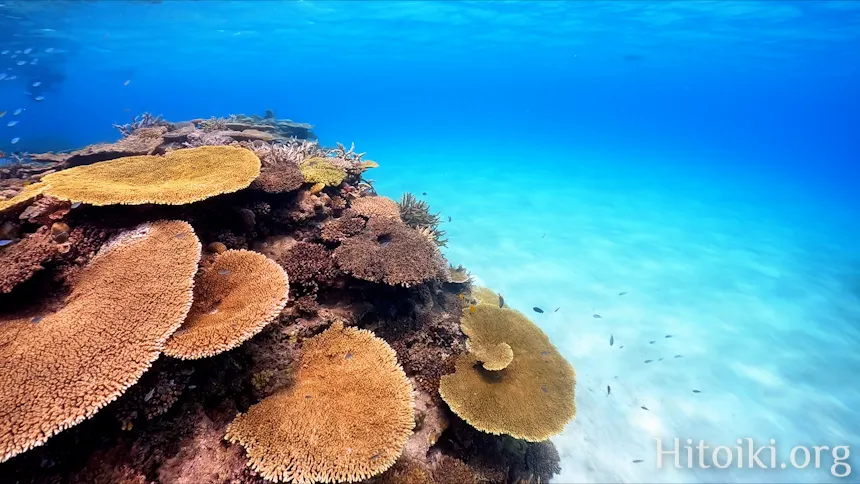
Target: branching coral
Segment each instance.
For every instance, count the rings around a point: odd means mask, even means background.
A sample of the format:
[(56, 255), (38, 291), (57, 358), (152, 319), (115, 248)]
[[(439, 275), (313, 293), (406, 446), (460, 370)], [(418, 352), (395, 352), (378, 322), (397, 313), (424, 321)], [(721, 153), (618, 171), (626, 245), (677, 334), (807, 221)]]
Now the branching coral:
[(131, 135), (136, 131), (143, 128), (148, 128), (166, 126), (168, 123), (163, 119), (161, 115), (155, 116), (145, 111), (144, 113), (137, 115), (133, 118), (132, 122), (121, 125), (113, 124), (113, 127), (120, 131), (123, 137), (127, 137)]
[(471, 284), (472, 278), (471, 274), (467, 270), (466, 268), (461, 265), (455, 267), (451, 265), (448, 269), (449, 275), (449, 282), (457, 284)]
[(429, 211), (429, 205), (423, 201), (417, 200), (415, 196), (410, 193), (405, 193), (398, 204), (399, 206), (401, 219), (409, 226), (413, 228), (426, 230), (432, 237), (438, 246), (446, 246), (448, 240), (444, 238), (446, 232), (438, 228), (441, 221), (439, 214), (431, 214)]
[(366, 225), (366, 219), (360, 216), (351, 210), (347, 210), (339, 218), (330, 220), (323, 225), (321, 232), (321, 238), (326, 241), (331, 242), (339, 242), (349, 237), (355, 236), (363, 231)]
[(380, 282), (390, 285), (412, 286), (435, 278), (441, 279), (446, 277), (447, 266), (438, 249), (417, 231), (408, 227), (398, 220), (377, 217), (368, 219), (366, 228), (361, 234), (345, 239), (334, 252), (334, 257), (340, 268), (357, 278), (373, 282)]
[(338, 322), (323, 333), (305, 341), (295, 384), (251, 407), (246, 414), (241, 414), (228, 426), (226, 439), (241, 444), (248, 452), (249, 464), (267, 480), (303, 483), (357, 481), (371, 477), (391, 467), (402, 451), (413, 428), (414, 399), (411, 385), (397, 362), (394, 351), (383, 341), (368, 331), (347, 327)]
[(453, 411), (475, 428), (491, 434), (505, 434), (528, 441), (542, 441), (561, 432), (566, 424), (575, 416), (574, 392), (575, 382), (575, 371), (551, 343), (546, 335), (523, 315), (512, 310), (486, 304), (480, 304), (472, 310), (463, 312), (462, 330), (480, 343), (482, 347), (504, 344), (512, 349), (513, 357), (511, 362), (500, 371), (489, 371), (480, 366), (477, 354), (462, 354), (457, 360), (455, 373), (441, 377), (440, 394)]
[(231, 250), (218, 255), (212, 264), (201, 269), (196, 279), (194, 291), (194, 303), (183, 325), (166, 343), (164, 353), (170, 356), (183, 359), (196, 359), (214, 355), (232, 349), (258, 333), (279, 314), (287, 302), (288, 288), (288, 279), (283, 269), (271, 260), (259, 253), (242, 250)]
[(221, 194), (234, 192), (246, 187), (259, 175), (260, 161), (251, 151), (241, 148), (226, 146), (207, 146), (174, 151), (164, 156), (134, 156), (68, 169), (45, 176), (42, 181), (48, 186), (43, 192), (59, 199), (77, 201), (95, 205), (127, 204), (131, 205), (152, 203), (156, 204), (179, 205), (201, 200)]
[(23, 319), (0, 320), (0, 428), (0, 462), (43, 443), (53, 435), (84, 420), (115, 399), (140, 378), (143, 373), (159, 355), (165, 341), (182, 323), (191, 305), (193, 280), (201, 250), (200, 244), (190, 225), (184, 222), (163, 221), (146, 224), (122, 234), (107, 244), (79, 275), (65, 306), (57, 312)]
[(330, 251), (320, 244), (307, 242), (297, 242), (276, 260), (285, 270), (290, 278), (291, 282), (305, 284), (315, 282), (330, 283), (338, 272), (336, 268)]

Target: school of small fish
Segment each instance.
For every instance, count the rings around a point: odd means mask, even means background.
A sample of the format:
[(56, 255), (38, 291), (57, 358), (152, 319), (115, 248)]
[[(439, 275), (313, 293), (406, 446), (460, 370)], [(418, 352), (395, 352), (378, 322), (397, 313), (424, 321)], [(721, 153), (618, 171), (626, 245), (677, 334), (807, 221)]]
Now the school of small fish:
[[(4, 63), (8, 72), (0, 72), (0, 81), (16, 81), (20, 74), (23, 78), (30, 77), (28, 84), (34, 91), (23, 91), (33, 102), (41, 102), (46, 100), (46, 96), (36, 90), (45, 88), (42, 80), (32, 78), (38, 73), (28, 66), (37, 66), (41, 61), (64, 51), (49, 47), (42, 49), (30, 46), (19, 49), (4, 49), (0, 52), (0, 56), (12, 60)], [(17, 108), (13, 110), (9, 109), (0, 110), (0, 119), (10, 112), (15, 116), (21, 115), (25, 108)], [(21, 140), (21, 136), (13, 136), (10, 141), (12, 145), (16, 144)], [(6, 123), (7, 128), (12, 128), (19, 124), (17, 120)], [(40, 29), (46, 32), (53, 32), (53, 29)], [(128, 85), (131, 81), (127, 79), (123, 85)]]

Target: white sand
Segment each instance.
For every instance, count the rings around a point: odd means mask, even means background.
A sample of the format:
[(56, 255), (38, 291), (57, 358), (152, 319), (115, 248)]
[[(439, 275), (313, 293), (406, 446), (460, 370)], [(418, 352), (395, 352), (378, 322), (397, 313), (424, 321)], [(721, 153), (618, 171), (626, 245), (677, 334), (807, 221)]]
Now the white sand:
[[(860, 366), (860, 298), (849, 293), (844, 272), (852, 270), (837, 243), (827, 243), (826, 223), (815, 219), (800, 227), (777, 207), (745, 202), (704, 178), (698, 187), (645, 174), (580, 169), (574, 178), (549, 166), (541, 171), (489, 162), (479, 165), (465, 158), (439, 165), (433, 173), (420, 173), (395, 166), (378, 175), (380, 193), (394, 197), (407, 190), (420, 195), (425, 190), (432, 209), (453, 217), (445, 226), (451, 239), (446, 254), (452, 262), (465, 264), (483, 283), (505, 295), (506, 302), (538, 322), (577, 370), (577, 418), (563, 434), (553, 439), (561, 455), (563, 471), (552, 482), (819, 482), (840, 481), (830, 475), (831, 454), (822, 452), (821, 469), (785, 470), (716, 469), (687, 468), (685, 453), (681, 470), (668, 463), (658, 470), (655, 438), (662, 438), (667, 449), (674, 438), (700, 440), (711, 446), (734, 446), (737, 439), (752, 438), (760, 446), (775, 438), (778, 467), (794, 445), (860, 445), (860, 392), (856, 383)], [(859, 470), (841, 481), (854, 481)], [(438, 163), (430, 155), (423, 165)]]

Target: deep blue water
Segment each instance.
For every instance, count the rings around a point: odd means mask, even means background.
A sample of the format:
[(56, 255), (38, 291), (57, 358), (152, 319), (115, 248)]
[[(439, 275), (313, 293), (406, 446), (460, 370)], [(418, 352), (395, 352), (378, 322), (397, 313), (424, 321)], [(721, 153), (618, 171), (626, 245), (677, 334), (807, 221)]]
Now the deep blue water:
[[(412, 1), (272, 2), (262, 1), (52, 2), (0, 0), (0, 51), (0, 71), (8, 74), (0, 83), (0, 150), (58, 151), (119, 137), (111, 126), (145, 110), (175, 120), (274, 110), (278, 116), (314, 124), (323, 144), (352, 143), (382, 165), (374, 174), (380, 193), (396, 198), (404, 190), (427, 194), (433, 208), (453, 216), (448, 254), (503, 291), (514, 307), (530, 308), (537, 293), (565, 297), (583, 288), (586, 279), (548, 272), (573, 258), (614, 295), (624, 280), (618, 266), (635, 267), (640, 281), (676, 282), (700, 295), (734, 286), (757, 313), (743, 314), (740, 299), (687, 299), (686, 314), (703, 313), (736, 326), (728, 329), (742, 344), (722, 346), (697, 364), (703, 369), (733, 347), (737, 372), (750, 376), (744, 387), (724, 390), (741, 404), (762, 400), (759, 386), (786, 382), (841, 402), (840, 410), (787, 405), (771, 412), (787, 420), (816, 422), (785, 433), (803, 442), (824, 435), (858, 438), (860, 396), (847, 380), (860, 369), (854, 349), (860, 341), (860, 252), (856, 240), (860, 233), (860, 1), (565, 1)], [(820, 331), (820, 346), (799, 348), (791, 370), (783, 360), (737, 363), (751, 352), (769, 355), (759, 343), (772, 339), (786, 349), (812, 340), (797, 336), (795, 324)], [(633, 236), (607, 218), (623, 210), (652, 225)], [(618, 253), (590, 251), (588, 225), (618, 246)], [(572, 343), (568, 353), (577, 369), (603, 366)], [(543, 321), (557, 345), (567, 344), (568, 332)], [(561, 232), (554, 247), (535, 248), (546, 233)], [(700, 253), (680, 245), (684, 236), (700, 237)], [(726, 476), (693, 474), (679, 479), (720, 482)], [(25, 108), (16, 127), (5, 127), (16, 108)], [(841, 378), (825, 363), (817, 359), (831, 353)], [(746, 266), (741, 253), (768, 254)], [(800, 309), (786, 306), (806, 296), (814, 302)], [(767, 325), (786, 320), (783, 336)], [(670, 303), (653, 296), (655, 312)], [(660, 244), (641, 248), (663, 230)], [(588, 400), (580, 405), (583, 420), (588, 423)], [(594, 480), (625, 479), (599, 473)], [(684, 274), (666, 275), (687, 263)], [(712, 278), (721, 263), (728, 272)], [(809, 475), (784, 480), (816, 481)], [(688, 297), (673, 293), (672, 305)]]

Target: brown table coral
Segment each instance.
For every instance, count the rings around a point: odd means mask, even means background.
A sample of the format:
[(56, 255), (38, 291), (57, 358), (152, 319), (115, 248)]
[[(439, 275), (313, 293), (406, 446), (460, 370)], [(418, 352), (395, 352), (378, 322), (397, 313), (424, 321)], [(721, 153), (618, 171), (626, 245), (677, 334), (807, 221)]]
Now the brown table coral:
[(258, 333), (280, 313), (287, 301), (288, 289), (287, 275), (279, 265), (262, 254), (244, 250), (231, 250), (218, 255), (211, 266), (201, 268), (195, 282), (193, 305), (183, 325), (168, 340), (163, 351), (166, 355), (183, 359), (196, 359), (214, 355), (232, 349)]
[[(539, 328), (522, 314), (512, 310), (480, 303), (471, 310), (464, 311), (462, 329), (483, 349), (506, 346), (512, 351), (512, 360), (499, 371), (489, 371), (480, 365), (478, 354), (468, 353), (458, 357), (455, 373), (441, 377), (440, 394), (454, 412), (475, 428), (491, 434), (505, 434), (531, 442), (542, 441), (563, 431), (565, 426), (575, 415), (574, 393), (575, 374), (573, 369)], [(492, 363), (502, 366), (503, 355), (493, 354)]]
[(368, 331), (347, 327), (338, 322), (329, 329), (305, 342), (295, 384), (255, 405), (245, 414), (239, 415), (228, 428), (226, 438), (245, 447), (249, 457), (249, 464), (267, 480), (303, 483), (322, 482), (350, 482), (368, 478), (387, 470), (400, 455), (412, 431), (414, 404), (411, 385), (396, 359), (394, 351), (383, 341)]
[(53, 435), (84, 420), (115, 399), (136, 382), (160, 353), (165, 340), (181, 325), (191, 305), (193, 280), (202, 248), (190, 225), (176, 221), (162, 221), (146, 224), (122, 234), (107, 244), (81, 273), (64, 307), (57, 312), (24, 319), (0, 319), (0, 427), (0, 462), (43, 443)]

